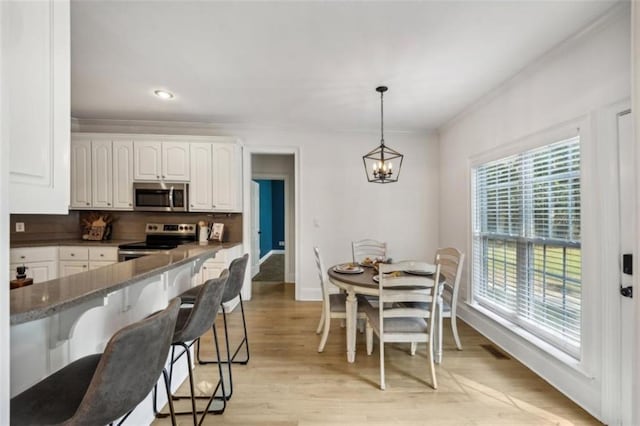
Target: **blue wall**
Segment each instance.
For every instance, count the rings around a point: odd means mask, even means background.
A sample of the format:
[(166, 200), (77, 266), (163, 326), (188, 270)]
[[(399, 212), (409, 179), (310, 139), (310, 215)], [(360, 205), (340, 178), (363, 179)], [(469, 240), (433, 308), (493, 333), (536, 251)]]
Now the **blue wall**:
[(254, 180), (259, 184), (260, 204), (260, 258), (273, 249), (285, 249), (278, 243), (284, 240), (284, 181), (270, 180)]

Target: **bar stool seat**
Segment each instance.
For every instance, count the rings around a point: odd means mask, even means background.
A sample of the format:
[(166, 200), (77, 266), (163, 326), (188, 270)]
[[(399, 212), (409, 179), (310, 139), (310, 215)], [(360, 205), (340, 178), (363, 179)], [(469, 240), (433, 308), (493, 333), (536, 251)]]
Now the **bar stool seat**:
[[(11, 424), (20, 425), (43, 425), (62, 424), (69, 425), (108, 424), (128, 414), (150, 393), (163, 371), (164, 363), (168, 353), (179, 309), (179, 299), (173, 299), (167, 308), (143, 320), (127, 326), (115, 333), (108, 343), (103, 353), (90, 355), (75, 361), (26, 390), (11, 400), (10, 412)], [(173, 415), (173, 408), (170, 402), (170, 410)]]

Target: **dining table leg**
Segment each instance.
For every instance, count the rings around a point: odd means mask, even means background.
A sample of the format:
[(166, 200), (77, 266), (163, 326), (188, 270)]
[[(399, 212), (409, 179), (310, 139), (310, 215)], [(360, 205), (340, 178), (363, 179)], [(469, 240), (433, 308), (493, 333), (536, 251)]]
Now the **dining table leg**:
[(357, 299), (353, 290), (349, 290), (346, 299), (346, 334), (347, 356), (348, 363), (353, 363), (355, 360), (355, 349), (357, 321)]

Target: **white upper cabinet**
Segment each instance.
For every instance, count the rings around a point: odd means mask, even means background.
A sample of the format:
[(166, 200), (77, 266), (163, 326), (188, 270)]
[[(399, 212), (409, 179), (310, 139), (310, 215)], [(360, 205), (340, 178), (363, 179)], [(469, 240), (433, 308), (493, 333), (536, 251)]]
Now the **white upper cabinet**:
[(155, 181), (159, 180), (176, 181), (189, 181), (190, 177), (189, 163), (190, 159), (189, 152), (189, 144), (184, 142), (160, 141), (134, 141), (134, 179), (141, 181)]
[(133, 210), (132, 184), (133, 180), (133, 141), (124, 139), (111, 140), (113, 135), (107, 134), (89, 134), (75, 133), (71, 145), (71, 202), (70, 207), (74, 209), (106, 209)]
[(191, 177), (189, 189), (189, 207), (190, 211), (210, 211), (213, 209), (212, 172), (212, 144), (208, 143), (192, 143), (190, 149), (190, 157)]
[(134, 141), (134, 180), (149, 180), (153, 181), (161, 179), (162, 171), (162, 143), (159, 141)]
[(90, 208), (92, 203), (92, 186), (91, 182), (92, 176), (92, 166), (91, 162), (92, 158), (91, 141), (83, 139), (74, 139), (71, 144), (71, 201), (70, 206), (73, 208)]
[(92, 207), (97, 208), (111, 208), (113, 203), (113, 168), (112, 145), (111, 140), (93, 140), (91, 143), (92, 156), (91, 169)]
[(213, 143), (213, 211), (241, 211), (242, 195), (242, 159), (241, 148), (238, 144), (232, 143)]
[(113, 140), (113, 207), (116, 209), (133, 209), (133, 193), (132, 189), (133, 175), (133, 144), (132, 140)]
[(161, 177), (163, 180), (174, 181), (190, 181), (190, 153), (189, 155), (190, 144), (182, 142), (165, 142), (162, 143), (162, 173)]
[(70, 200), (70, 171), (69, 166), (70, 144), (70, 9), (68, 0), (45, 0), (41, 1), (20, 1), (2, 2), (3, 15), (0, 38), (2, 42), (1, 59), (3, 69), (2, 82), (4, 107), (2, 120), (9, 147), (9, 212), (14, 213), (39, 213), (60, 214), (67, 213)]
[(235, 139), (224, 137), (119, 134), (96, 133), (74, 133), (71, 148), (71, 209), (133, 210), (133, 181), (173, 181), (189, 183), (189, 210), (212, 212), (242, 212), (242, 147)]

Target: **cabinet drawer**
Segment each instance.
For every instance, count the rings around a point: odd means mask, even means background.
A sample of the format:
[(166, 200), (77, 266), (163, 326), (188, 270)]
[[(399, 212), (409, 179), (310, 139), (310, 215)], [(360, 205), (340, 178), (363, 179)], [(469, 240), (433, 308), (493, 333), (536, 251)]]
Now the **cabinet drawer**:
[(75, 246), (65, 247), (64, 246), (59, 248), (59, 254), (60, 260), (89, 260), (89, 249), (86, 247), (73, 247)]
[(111, 261), (116, 262), (118, 259), (118, 249), (115, 247), (89, 247), (89, 259), (93, 261)]
[(47, 261), (57, 261), (58, 258), (57, 247), (32, 247), (28, 248), (16, 248), (10, 250), (10, 262), (13, 263), (36, 262)]
[(97, 269), (102, 267), (111, 265), (117, 262), (109, 261), (99, 261), (91, 260), (89, 264), (89, 270), (92, 270)]

